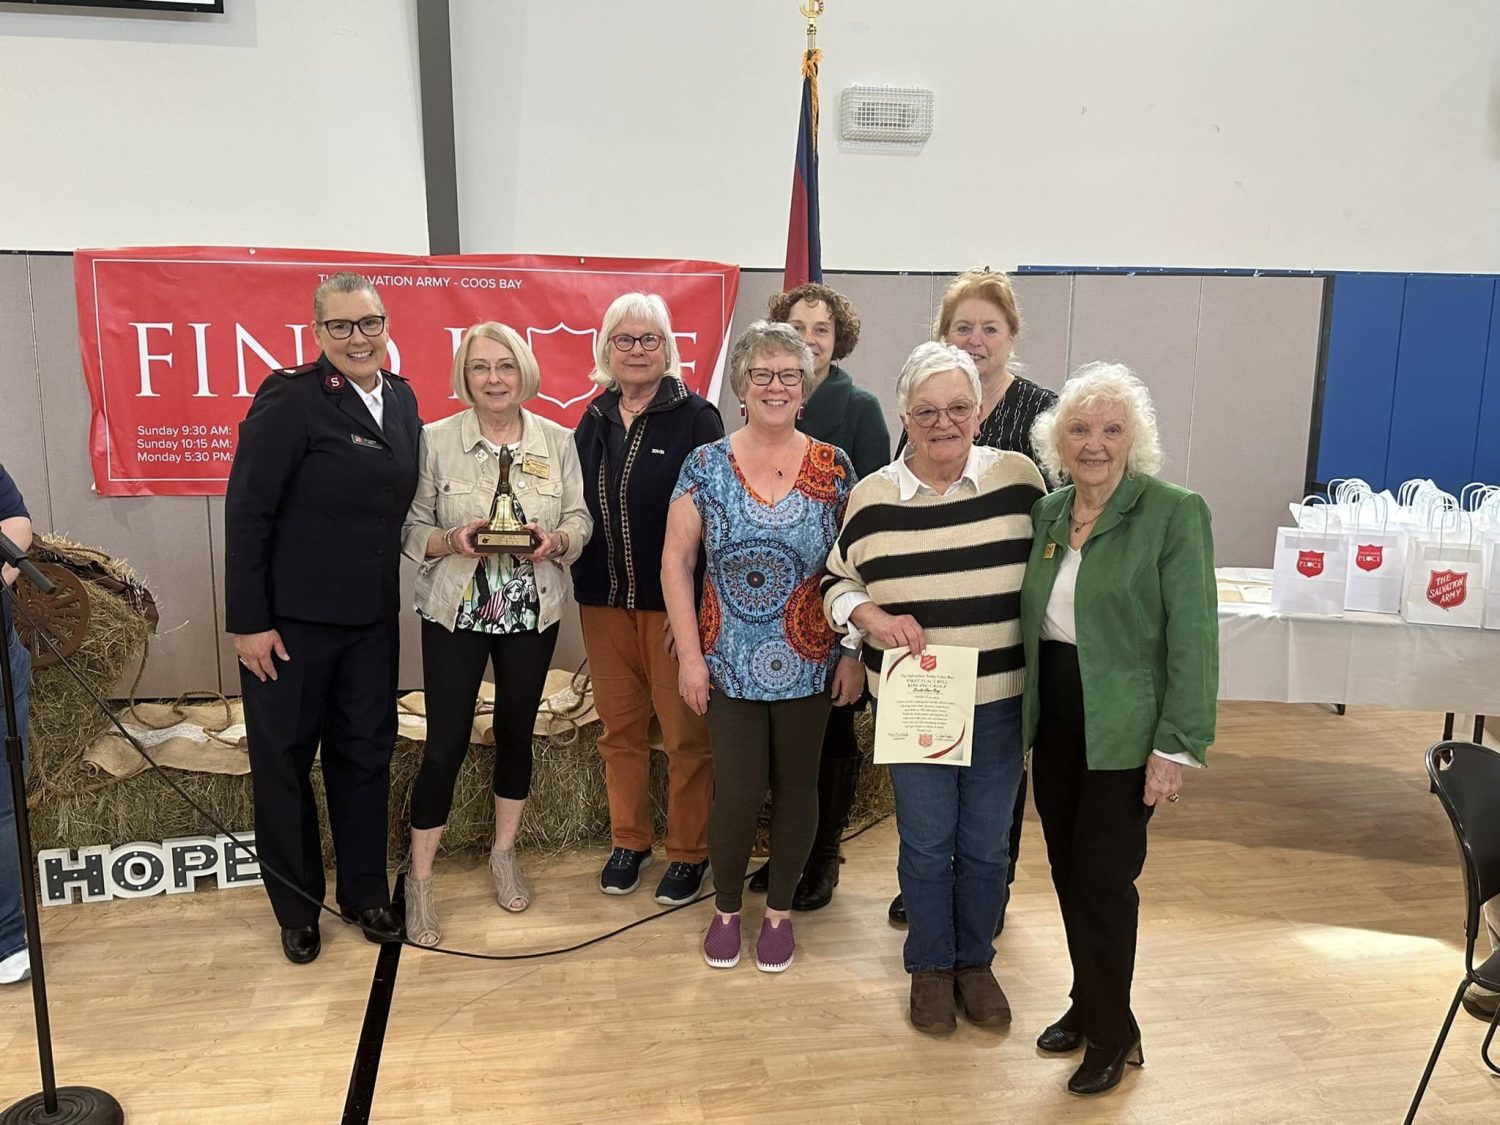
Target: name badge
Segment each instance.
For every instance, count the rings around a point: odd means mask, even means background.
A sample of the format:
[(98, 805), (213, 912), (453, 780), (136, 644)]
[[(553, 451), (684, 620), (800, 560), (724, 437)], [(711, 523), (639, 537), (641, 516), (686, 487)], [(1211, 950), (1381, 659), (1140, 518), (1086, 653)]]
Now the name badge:
[(350, 433), (351, 440), (355, 445), (367, 448), (378, 449), (384, 448), (379, 441), (357, 433)]
[(548, 464), (545, 460), (528, 455), (523, 457), (521, 467), (523, 473), (543, 479), (550, 479), (550, 469)]
[(1048, 542), (1045, 547), (1044, 551), (1043, 558), (1049, 560), (1055, 557), (1056, 549), (1056, 544), (1052, 542)]

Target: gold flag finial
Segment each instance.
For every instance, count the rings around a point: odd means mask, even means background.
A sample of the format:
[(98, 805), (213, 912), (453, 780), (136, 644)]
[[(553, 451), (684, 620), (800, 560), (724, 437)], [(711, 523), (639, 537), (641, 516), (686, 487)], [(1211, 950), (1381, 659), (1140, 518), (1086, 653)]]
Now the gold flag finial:
[(825, 6), (825, 0), (803, 0), (798, 10), (807, 20), (807, 51), (812, 52), (817, 50), (817, 28), (816, 21), (824, 14)]

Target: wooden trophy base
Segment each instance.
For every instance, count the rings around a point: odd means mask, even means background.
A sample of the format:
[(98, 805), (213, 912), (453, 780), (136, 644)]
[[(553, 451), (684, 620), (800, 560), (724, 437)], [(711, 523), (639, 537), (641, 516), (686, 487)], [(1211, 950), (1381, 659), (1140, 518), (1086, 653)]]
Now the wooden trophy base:
[(476, 552), (487, 554), (529, 554), (535, 551), (540, 542), (539, 538), (530, 530), (525, 528), (499, 530), (490, 528), (481, 528), (474, 533), (473, 544)]

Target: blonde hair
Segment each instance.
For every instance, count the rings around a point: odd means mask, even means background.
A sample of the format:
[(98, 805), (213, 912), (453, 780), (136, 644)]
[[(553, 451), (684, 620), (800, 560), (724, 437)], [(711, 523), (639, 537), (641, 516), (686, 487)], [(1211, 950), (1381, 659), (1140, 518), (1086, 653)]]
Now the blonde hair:
[(535, 397), (539, 393), (540, 381), (539, 366), (532, 350), (516, 330), (507, 325), (492, 321), (475, 324), (466, 331), (454, 356), (451, 380), (452, 390), (459, 399), (472, 407), (476, 403), (468, 385), (466, 368), (473, 341), (478, 338), (485, 338), (498, 343), (510, 350), (517, 366), (520, 377), (520, 397), (523, 402)]
[(944, 340), (949, 333), (957, 305), (966, 299), (975, 298), (986, 300), (1000, 309), (1014, 339), (1020, 336), (1022, 326), (1012, 285), (1006, 274), (985, 268), (967, 270), (953, 281), (943, 295), (933, 329), (935, 339)]

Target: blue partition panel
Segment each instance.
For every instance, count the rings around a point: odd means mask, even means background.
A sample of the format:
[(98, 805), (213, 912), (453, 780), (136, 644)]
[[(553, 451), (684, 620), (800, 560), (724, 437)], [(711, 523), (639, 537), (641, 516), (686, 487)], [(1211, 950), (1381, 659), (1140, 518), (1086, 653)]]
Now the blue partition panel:
[(1338, 273), (1334, 281), (1316, 478), (1325, 482), (1335, 477), (1359, 476), (1379, 488), (1386, 475), (1392, 406), (1407, 275)]
[(1479, 434), (1472, 478), (1488, 483), (1500, 484), (1500, 299), (1496, 299), (1492, 310), (1489, 331), (1489, 345), (1486, 360), (1483, 397), (1479, 415)]
[(1455, 493), (1473, 478), (1495, 285), (1494, 277), (1414, 275), (1407, 279), (1385, 477), (1391, 487), (1410, 477), (1432, 477), (1441, 487)]

